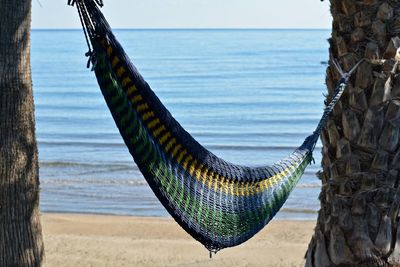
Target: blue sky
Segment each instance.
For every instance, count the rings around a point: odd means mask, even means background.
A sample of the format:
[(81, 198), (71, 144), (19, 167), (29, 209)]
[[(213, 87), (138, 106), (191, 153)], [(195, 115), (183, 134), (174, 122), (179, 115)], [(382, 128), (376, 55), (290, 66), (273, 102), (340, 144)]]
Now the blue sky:
[[(104, 0), (105, 4), (103, 11), (113, 28), (320, 28), (327, 29), (331, 27), (331, 18), (329, 12), (329, 1), (321, 2), (317, 0), (281, 0), (277, 1), (263, 0)], [(66, 5), (67, 0), (33, 0), (33, 9), (32, 28), (80, 28), (79, 21), (75, 9)]]

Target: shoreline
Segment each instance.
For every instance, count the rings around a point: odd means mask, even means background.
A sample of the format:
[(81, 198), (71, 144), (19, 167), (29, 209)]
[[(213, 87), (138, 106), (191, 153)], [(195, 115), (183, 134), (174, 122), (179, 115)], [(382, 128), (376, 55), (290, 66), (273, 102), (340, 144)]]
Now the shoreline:
[(266, 227), (250, 240), (239, 246), (222, 250), (210, 259), (208, 251), (198, 242), (189, 235), (170, 217), (139, 217), (131, 216), (66, 213), (41, 213), (46, 255), (45, 266), (304, 266), (304, 256), (315, 225), (315, 221), (274, 220)]
[[(160, 218), (171, 219), (173, 222), (173, 219), (170, 214), (166, 213), (166, 215), (135, 215), (127, 214), (109, 213), (93, 212), (87, 211), (83, 212), (77, 211), (41, 211), (41, 215), (81, 215), (107, 216), (118, 217), (141, 218)], [(274, 218), (273, 221), (294, 221), (305, 222), (316, 221), (318, 215), (318, 211), (306, 210), (292, 211), (292, 209), (284, 209), (284, 208), (280, 210), (280, 213), (284, 213), (299, 214), (304, 216), (291, 217), (287, 215), (286, 217), (279, 216), (279, 212)], [(309, 216), (315, 216), (315, 219), (312, 217)]]

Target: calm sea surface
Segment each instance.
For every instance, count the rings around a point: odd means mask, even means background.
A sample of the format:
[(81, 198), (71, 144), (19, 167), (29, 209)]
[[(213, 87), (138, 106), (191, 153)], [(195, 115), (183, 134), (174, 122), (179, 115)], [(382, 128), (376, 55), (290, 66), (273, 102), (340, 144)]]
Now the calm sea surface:
[[(325, 67), (320, 63), (327, 60), (329, 31), (325, 30), (117, 30), (115, 33), (137, 67), (162, 101), (181, 124), (202, 144), (219, 156), (229, 161), (241, 164), (252, 165), (270, 164), (291, 153), (315, 128), (323, 109), (324, 78)], [(45, 212), (72, 212), (154, 216), (169, 216), (153, 194), (135, 165), (116, 128), (99, 89), (93, 73), (86, 69), (87, 60), (84, 55), (87, 50), (82, 31), (78, 30), (34, 30), (32, 34), (32, 65), (40, 164), (41, 192), (41, 209)], [(301, 181), (279, 214), (277, 218), (294, 219), (314, 219), (319, 208), (318, 196), (320, 189), (320, 182), (316, 176), (321, 158), (319, 142), (315, 153), (316, 165), (310, 165)]]

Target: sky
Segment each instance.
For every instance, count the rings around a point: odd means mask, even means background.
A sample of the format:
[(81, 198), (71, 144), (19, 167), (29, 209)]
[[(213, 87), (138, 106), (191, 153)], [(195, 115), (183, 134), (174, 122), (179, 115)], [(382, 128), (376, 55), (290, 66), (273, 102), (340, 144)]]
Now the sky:
[[(280, 0), (276, 1), (266, 0), (104, 0), (103, 12), (113, 28), (298, 28), (331, 29), (331, 17), (329, 11), (329, 1), (311, 0)], [(37, 29), (70, 28), (80, 28), (79, 20), (75, 9), (66, 5), (67, 0), (33, 0), (32, 28)]]

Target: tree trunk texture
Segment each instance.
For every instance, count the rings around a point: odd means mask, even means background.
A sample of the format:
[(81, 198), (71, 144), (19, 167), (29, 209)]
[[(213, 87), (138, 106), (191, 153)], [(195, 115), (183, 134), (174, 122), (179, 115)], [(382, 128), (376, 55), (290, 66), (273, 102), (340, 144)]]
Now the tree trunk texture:
[[(320, 196), (321, 207), (318, 217), (317, 225), (306, 255), (306, 267), (345, 266), (400, 266), (400, 223), (399, 219), (400, 189), (399, 185), (400, 173), (400, 150), (399, 146), (400, 128), (400, 77), (399, 73), (400, 45), (400, 1), (364, 0), (331, 0), (331, 12), (333, 16), (333, 28), (330, 40), (330, 57), (338, 59), (344, 69), (348, 70), (360, 60), (365, 59), (356, 72), (321, 136), (323, 147), (322, 171), (318, 174), (323, 184)], [(328, 101), (331, 97), (340, 75), (331, 65), (327, 70)]]
[(41, 266), (44, 253), (39, 213), (38, 155), (35, 134), (30, 58), (31, 0), (0, 0), (0, 7), (0, 266)]

